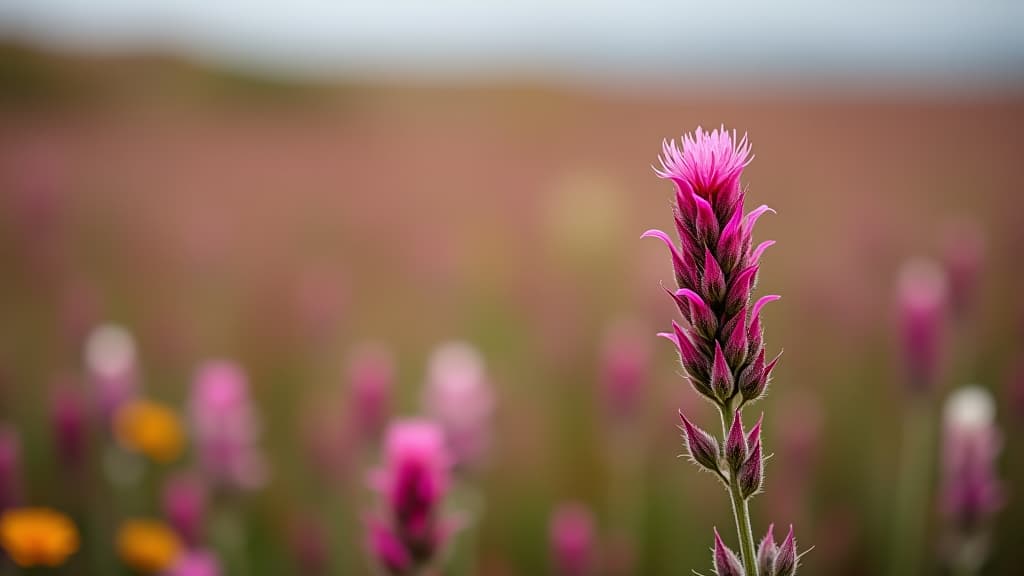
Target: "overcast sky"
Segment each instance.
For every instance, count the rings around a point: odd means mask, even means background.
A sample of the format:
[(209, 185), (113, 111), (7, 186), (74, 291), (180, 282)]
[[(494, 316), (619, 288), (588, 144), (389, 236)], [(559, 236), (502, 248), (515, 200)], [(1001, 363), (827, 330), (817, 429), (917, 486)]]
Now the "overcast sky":
[(987, 0), (858, 2), (776, 1), (687, 2), (666, 0), (611, 2), (600, 0), (368, 0), (364, 2), (337, 0), (0, 0), (0, 35), (71, 49), (108, 50), (138, 47), (157, 48), (208, 61), (290, 73), (383, 77), (505, 77), (518, 75), (575, 80), (657, 79), (669, 83), (695, 72), (730, 78), (766, 76), (802, 79), (916, 81), (958, 84), (974, 82), (1024, 84), (1024, 0)]

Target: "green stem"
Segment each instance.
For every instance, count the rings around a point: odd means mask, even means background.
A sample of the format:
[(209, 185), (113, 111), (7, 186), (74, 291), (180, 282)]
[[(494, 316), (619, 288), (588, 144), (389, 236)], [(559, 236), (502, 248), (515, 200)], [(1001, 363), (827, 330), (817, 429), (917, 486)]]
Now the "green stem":
[[(734, 482), (730, 473), (728, 490), (730, 495), (741, 551), (741, 556), (746, 576), (758, 576), (755, 547), (748, 505), (747, 501), (741, 495), (738, 483)], [(722, 418), (723, 442), (727, 441), (729, 428), (735, 416), (736, 410), (731, 402), (726, 406), (721, 408), (720, 413)]]
[(893, 561), (891, 575), (896, 576), (915, 576), (922, 573), (921, 559), (926, 523), (927, 503), (930, 495), (931, 447), (931, 404), (927, 398), (913, 398), (904, 421), (900, 479), (897, 507), (891, 546)]

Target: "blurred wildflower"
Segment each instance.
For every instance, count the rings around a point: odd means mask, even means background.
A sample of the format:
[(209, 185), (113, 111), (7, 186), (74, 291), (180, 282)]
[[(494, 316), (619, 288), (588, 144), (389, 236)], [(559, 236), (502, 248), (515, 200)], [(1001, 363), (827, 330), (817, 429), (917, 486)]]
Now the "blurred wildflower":
[(643, 388), (650, 376), (650, 351), (645, 339), (640, 338), (640, 331), (635, 323), (621, 321), (612, 325), (606, 334), (601, 357), (602, 370), (601, 379), (604, 385), (606, 402), (610, 414), (625, 417), (635, 412)]
[(943, 349), (943, 337), (947, 300), (947, 281), (944, 273), (936, 263), (924, 260), (915, 260), (907, 263), (902, 267), (899, 284), (900, 330), (904, 355), (911, 389), (919, 392), (932, 389), (938, 385)]
[(77, 529), (68, 517), (61, 513), (47, 508), (19, 508), (5, 511), (0, 518), (0, 544), (16, 564), (21, 567), (44, 566), (59, 566), (78, 549), (79, 541)]
[(267, 470), (263, 455), (259, 448), (260, 426), (249, 392), (247, 378), (242, 368), (232, 361), (209, 361), (200, 367), (194, 380), (189, 406), (191, 421), (201, 465), (211, 480), (221, 484), (246, 489), (260, 488), (266, 482)]
[(995, 404), (990, 392), (978, 386), (968, 386), (955, 391), (946, 399), (943, 418), (942, 510), (948, 521), (954, 543), (952, 562), (973, 574), (980, 567), (987, 553), (987, 529), (992, 518), (1004, 504), (1002, 483), (997, 479), (996, 462), (1002, 441), (994, 421)]
[(563, 576), (585, 576), (594, 572), (596, 549), (594, 519), (589, 509), (579, 503), (567, 503), (559, 506), (551, 516), (549, 533), (551, 552), (556, 574)]
[(390, 416), (393, 389), (395, 378), (395, 365), (391, 352), (383, 344), (367, 343), (356, 348), (349, 357), (347, 376), (350, 388), (352, 417), (362, 438), (369, 440), (378, 440)]
[(383, 518), (370, 518), (368, 547), (380, 565), (394, 574), (404, 574), (431, 564), (442, 550), (455, 526), (453, 519), (443, 517), (443, 501), (449, 490), (451, 459), (446, 449), (442, 430), (434, 423), (421, 420), (406, 420), (393, 423), (387, 431), (383, 466), (370, 475), (370, 485), (384, 497)]
[(5, 426), (0, 426), (0, 510), (5, 510), (20, 505), (22, 497), (22, 478), (21, 445), (20, 435), (15, 429)]
[(986, 244), (984, 232), (976, 222), (959, 222), (947, 228), (943, 255), (943, 259), (949, 282), (949, 298), (952, 311), (957, 318), (963, 318), (975, 300), (986, 251)]
[(459, 469), (473, 468), (482, 461), (490, 444), (491, 421), (495, 403), (494, 393), (486, 374), (483, 357), (474, 347), (464, 342), (453, 342), (442, 345), (430, 357), (425, 395), (425, 412), (439, 422), (443, 429), (453, 463)]
[(171, 568), (166, 572), (166, 576), (220, 576), (222, 572), (218, 559), (212, 552), (197, 550), (193, 550), (181, 555)]
[(741, 188), (740, 177), (751, 160), (751, 148), (746, 136), (739, 140), (723, 128), (706, 133), (701, 127), (693, 134), (683, 135), (682, 145), (665, 141), (657, 175), (676, 184), (674, 216), (678, 245), (662, 230), (649, 230), (642, 235), (662, 241), (670, 251), (677, 289), (670, 292), (685, 323), (672, 323), (673, 332), (658, 334), (676, 344), (685, 373), (694, 390), (719, 407), (724, 438), (720, 441), (681, 414), (689, 456), (702, 467), (715, 473), (730, 492), (741, 549), (739, 560), (721, 541), (716, 532), (715, 568), (719, 576), (730, 574), (758, 575), (747, 500), (762, 489), (764, 463), (759, 421), (748, 434), (743, 428), (741, 407), (764, 396), (778, 357), (766, 362), (760, 313), (764, 305), (780, 298), (771, 294), (751, 302), (763, 252), (775, 242), (769, 240), (754, 246), (751, 234), (758, 219), (771, 209), (763, 205), (744, 215), (745, 191)]
[(182, 554), (183, 546), (173, 529), (165, 523), (156, 520), (142, 519), (130, 519), (122, 523), (117, 532), (117, 552), (123, 563), (133, 569), (146, 574), (160, 573), (172, 567)]
[(100, 411), (104, 418), (111, 418), (117, 411), (121, 404), (135, 397), (138, 388), (137, 373), (136, 344), (132, 336), (125, 328), (111, 324), (97, 326), (89, 333), (85, 345), (85, 366), (95, 392)]
[(87, 423), (85, 403), (80, 395), (70, 389), (59, 389), (51, 396), (50, 409), (51, 424), (55, 451), (61, 464), (69, 469), (76, 470), (82, 465), (87, 447)]
[(188, 474), (181, 474), (172, 477), (165, 482), (162, 493), (162, 506), (164, 515), (185, 543), (192, 546), (198, 545), (202, 539), (202, 533), (205, 521), (207, 508), (207, 491), (200, 479)]
[(136, 400), (123, 404), (117, 411), (114, 422), (115, 435), (120, 445), (127, 450), (140, 453), (159, 463), (168, 463), (179, 457), (183, 450), (185, 441), (181, 423), (176, 413), (168, 406), (148, 400)]

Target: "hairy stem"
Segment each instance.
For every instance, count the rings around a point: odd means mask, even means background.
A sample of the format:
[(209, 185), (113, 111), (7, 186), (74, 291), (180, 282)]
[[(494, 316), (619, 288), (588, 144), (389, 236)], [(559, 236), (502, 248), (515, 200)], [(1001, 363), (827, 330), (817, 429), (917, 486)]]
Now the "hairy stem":
[[(747, 501), (741, 496), (739, 485), (730, 473), (729, 480), (729, 492), (733, 510), (741, 552), (741, 556), (746, 576), (758, 576), (756, 558), (756, 553), (748, 505)], [(729, 428), (735, 416), (736, 409), (731, 402), (720, 409), (722, 419), (723, 437), (723, 446), (728, 436)]]

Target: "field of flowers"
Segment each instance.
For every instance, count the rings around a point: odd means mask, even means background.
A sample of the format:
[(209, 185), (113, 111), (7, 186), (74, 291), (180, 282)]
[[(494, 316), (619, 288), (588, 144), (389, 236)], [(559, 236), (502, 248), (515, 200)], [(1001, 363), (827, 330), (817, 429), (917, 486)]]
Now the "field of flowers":
[(1024, 92), (1008, 90), (952, 95), (797, 89), (769, 96), (713, 82), (695, 90), (621, 92), (511, 84), (299, 84), (226, 73), (157, 57), (110, 58), (58, 56), (5, 47), (0, 56), (0, 574), (193, 576), (397, 574), (617, 576), (634, 574), (803, 575), (1020, 575), (1024, 449), (1013, 441), (1024, 432), (1023, 210), (1018, 155), (1024, 148)]

